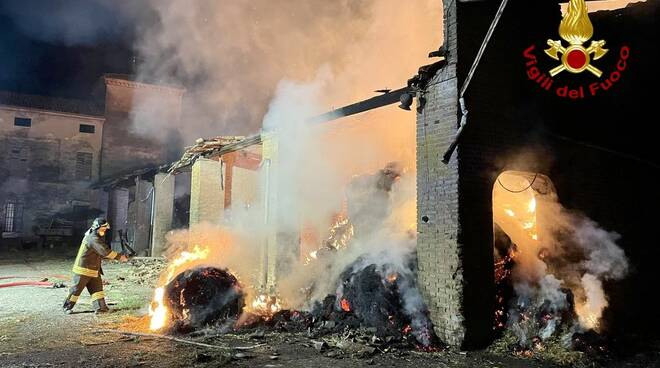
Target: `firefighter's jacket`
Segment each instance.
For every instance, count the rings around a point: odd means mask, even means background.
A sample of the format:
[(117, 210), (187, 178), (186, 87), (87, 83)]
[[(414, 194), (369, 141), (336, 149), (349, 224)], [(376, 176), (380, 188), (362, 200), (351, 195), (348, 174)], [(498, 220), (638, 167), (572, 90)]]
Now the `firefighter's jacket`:
[(73, 273), (90, 277), (96, 277), (100, 274), (103, 274), (101, 267), (101, 262), (102, 258), (113, 259), (119, 259), (120, 255), (116, 252), (111, 250), (102, 237), (98, 236), (96, 229), (90, 229), (85, 234), (82, 241), (74, 264), (72, 269)]

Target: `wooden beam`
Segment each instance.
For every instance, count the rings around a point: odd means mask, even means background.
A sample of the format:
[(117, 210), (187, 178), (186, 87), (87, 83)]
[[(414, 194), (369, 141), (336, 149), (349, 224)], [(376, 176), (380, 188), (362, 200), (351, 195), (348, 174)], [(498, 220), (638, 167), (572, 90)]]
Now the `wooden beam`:
[(349, 105), (336, 109), (311, 118), (307, 122), (314, 123), (321, 123), (330, 121), (364, 112), (399, 102), (401, 95), (409, 92), (409, 87), (404, 87), (378, 96)]

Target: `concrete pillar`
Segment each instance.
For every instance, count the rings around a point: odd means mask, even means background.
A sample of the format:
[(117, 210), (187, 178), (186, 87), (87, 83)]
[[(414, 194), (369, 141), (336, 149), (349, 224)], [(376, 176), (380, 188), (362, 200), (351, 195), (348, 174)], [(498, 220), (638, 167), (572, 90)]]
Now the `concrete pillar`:
[(90, 197), (91, 199), (90, 203), (90, 207), (98, 209), (103, 212), (108, 220), (109, 218), (109, 213), (110, 209), (109, 205), (110, 199), (110, 193), (104, 190), (100, 189), (92, 190)]
[[(281, 220), (281, 213), (289, 209), (282, 207), (282, 191), (286, 189), (281, 182), (282, 176), (280, 161), (281, 157), (278, 138), (274, 133), (262, 133), (262, 152), (263, 164), (261, 168), (261, 176), (263, 192), (263, 206), (264, 223), (267, 230), (264, 241), (265, 245), (262, 249), (260, 256), (260, 277), (259, 289), (271, 296), (277, 296), (278, 282), (290, 272), (293, 260), (297, 260), (300, 256), (299, 231), (302, 226), (302, 222), (296, 231), (292, 231), (289, 224), (283, 224)], [(248, 181), (243, 184), (250, 183), (251, 177), (242, 177)], [(234, 186), (236, 192), (239, 185)]]
[(151, 228), (151, 216), (153, 196), (153, 184), (148, 181), (139, 179), (136, 180), (135, 193), (135, 199), (131, 204), (134, 215), (133, 232), (134, 250), (140, 255), (146, 255), (150, 252)]
[(258, 171), (235, 166), (231, 169), (233, 170), (232, 181), (232, 186), (234, 189), (231, 194), (231, 206), (237, 211), (255, 206), (259, 198), (259, 175)]
[(109, 192), (108, 215), (108, 221), (110, 221), (112, 234), (112, 241), (113, 249), (117, 251), (121, 250), (119, 232), (119, 230), (126, 231), (128, 228), (128, 222), (129, 190), (125, 188), (114, 188)]
[(153, 220), (151, 250), (151, 256), (161, 256), (166, 248), (166, 234), (171, 230), (173, 217), (174, 201), (175, 176), (163, 173), (159, 173), (154, 176)]
[(259, 283), (258, 287), (261, 292), (272, 294), (276, 293), (276, 281), (277, 259), (278, 255), (277, 248), (277, 196), (278, 184), (276, 179), (278, 142), (274, 134), (270, 134), (262, 133), (262, 151), (263, 165), (261, 171), (263, 194), (263, 204), (264, 225), (267, 229), (263, 245), (260, 254), (260, 266)]
[(190, 225), (198, 224), (203, 222), (218, 223), (223, 219), (224, 199), (223, 167), (220, 161), (201, 158), (193, 164), (191, 178), (190, 220)]

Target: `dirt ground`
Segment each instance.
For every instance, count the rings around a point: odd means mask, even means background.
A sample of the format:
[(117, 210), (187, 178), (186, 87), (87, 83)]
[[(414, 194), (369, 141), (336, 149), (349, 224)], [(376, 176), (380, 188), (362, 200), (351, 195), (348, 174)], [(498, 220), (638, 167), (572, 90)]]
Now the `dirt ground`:
[[(65, 315), (60, 307), (67, 294), (67, 288), (48, 288), (29, 286), (0, 288), (0, 367), (218, 367), (226, 366), (245, 367), (416, 367), (541, 367), (568, 366), (591, 367), (660, 367), (660, 349), (633, 354), (622, 360), (599, 362), (585, 356), (562, 364), (544, 359), (515, 357), (510, 354), (496, 354), (489, 350), (464, 352), (448, 350), (428, 353), (411, 350), (373, 351), (364, 347), (340, 349), (333, 347), (332, 337), (325, 337), (329, 346), (317, 351), (319, 340), (313, 340), (302, 333), (266, 332), (264, 336), (246, 333), (212, 334), (184, 338), (210, 345), (202, 347), (153, 337), (126, 335), (112, 331), (135, 331), (147, 333), (145, 316), (152, 293), (153, 278), (137, 277), (143, 269), (137, 262), (127, 264), (109, 263), (104, 265), (107, 299), (114, 312), (98, 316), (93, 313), (88, 295), (83, 293), (73, 315)], [(34, 254), (28, 257), (17, 252), (0, 255), (0, 277), (22, 277), (14, 279), (0, 279), (0, 284), (7, 282), (44, 279), (69, 285), (74, 249), (66, 257)]]

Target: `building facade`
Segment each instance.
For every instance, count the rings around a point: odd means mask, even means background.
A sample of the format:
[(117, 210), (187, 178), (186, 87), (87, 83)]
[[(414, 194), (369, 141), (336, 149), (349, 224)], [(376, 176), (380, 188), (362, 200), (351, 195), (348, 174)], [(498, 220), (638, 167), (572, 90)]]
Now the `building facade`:
[(168, 126), (176, 127), (179, 123), (184, 89), (176, 87), (138, 82), (128, 75), (104, 75), (100, 80), (102, 95), (86, 101), (0, 92), (0, 229), (6, 242), (23, 243), (41, 243), (55, 239), (65, 243), (75, 243), (78, 236), (95, 216), (103, 214), (114, 220), (111, 238), (119, 240), (119, 230), (126, 231), (130, 240), (138, 244), (138, 248), (149, 248), (152, 226), (150, 197), (153, 192), (153, 182), (133, 182), (115, 191), (94, 184), (105, 178), (122, 176), (136, 169), (162, 165), (171, 160), (172, 152), (180, 149), (181, 142), (169, 142), (169, 135), (152, 134), (164, 129), (143, 130), (166, 121)]
[(99, 202), (98, 193), (89, 189), (89, 185), (100, 178), (102, 138), (105, 119), (100, 109), (93, 104), (79, 101), (0, 93), (0, 220), (0, 228), (4, 239), (19, 238), (30, 241), (36, 241), (41, 229), (49, 228), (56, 219), (63, 220), (70, 225), (79, 220), (73, 212), (86, 213), (104, 206)]

